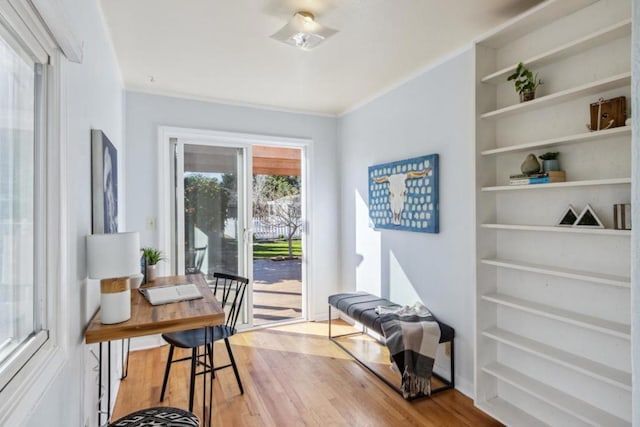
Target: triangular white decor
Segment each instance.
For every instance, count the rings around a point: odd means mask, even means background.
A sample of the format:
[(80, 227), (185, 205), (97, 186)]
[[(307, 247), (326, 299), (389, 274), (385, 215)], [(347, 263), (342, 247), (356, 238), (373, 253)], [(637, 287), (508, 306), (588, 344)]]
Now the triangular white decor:
[(591, 206), (587, 204), (587, 206), (583, 209), (578, 218), (575, 222), (573, 226), (575, 227), (596, 228), (604, 228), (603, 224), (596, 215)]
[(556, 226), (560, 226), (569, 227), (573, 226), (577, 219), (578, 219), (578, 215), (572, 205), (570, 205), (565, 210), (556, 225)]

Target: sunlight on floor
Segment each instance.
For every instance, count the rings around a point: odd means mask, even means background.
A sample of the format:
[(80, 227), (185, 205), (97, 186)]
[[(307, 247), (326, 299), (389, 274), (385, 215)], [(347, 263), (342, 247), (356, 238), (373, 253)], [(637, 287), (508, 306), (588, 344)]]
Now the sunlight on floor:
[[(314, 356), (329, 357), (339, 359), (351, 359), (347, 354), (329, 340), (328, 335), (328, 322), (301, 322), (285, 325), (277, 326), (240, 333), (235, 335), (231, 340), (233, 345), (249, 347), (258, 349), (283, 351)], [(355, 328), (339, 320), (332, 322), (332, 334), (336, 335), (357, 332)], [(358, 334), (354, 340), (370, 340), (370, 338)], [(298, 338), (303, 335), (308, 339), (301, 342)], [(275, 334), (278, 338), (274, 339)]]

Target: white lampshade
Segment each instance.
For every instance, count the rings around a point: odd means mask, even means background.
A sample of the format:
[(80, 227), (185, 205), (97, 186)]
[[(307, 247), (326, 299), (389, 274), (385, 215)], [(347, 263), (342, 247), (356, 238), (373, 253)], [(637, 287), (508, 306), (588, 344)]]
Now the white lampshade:
[(89, 279), (101, 279), (101, 322), (105, 324), (113, 324), (123, 322), (129, 319), (131, 315), (130, 304), (130, 282), (129, 277), (138, 273), (140, 268), (140, 245), (138, 232), (128, 232), (124, 233), (87, 235), (87, 266)]
[(140, 241), (138, 232), (123, 232), (125, 233), (97, 234), (87, 236), (87, 259), (88, 277), (92, 279), (100, 279), (126, 277), (140, 272)]

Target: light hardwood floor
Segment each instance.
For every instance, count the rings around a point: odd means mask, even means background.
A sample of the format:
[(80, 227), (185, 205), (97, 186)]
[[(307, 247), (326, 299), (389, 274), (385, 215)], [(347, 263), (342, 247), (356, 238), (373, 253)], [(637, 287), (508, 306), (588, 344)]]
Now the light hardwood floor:
[[(471, 400), (455, 390), (449, 390), (428, 398), (409, 403), (353, 360), (327, 338), (327, 323), (309, 322), (258, 330), (237, 334), (231, 341), (245, 391), (245, 395), (240, 395), (231, 368), (218, 371), (214, 383), (214, 410), (213, 425), (220, 426), (455, 426), (500, 426), (500, 424), (475, 408)], [(165, 402), (160, 403), (159, 398), (168, 346), (159, 348), (134, 352), (130, 355), (129, 376), (121, 384), (113, 419), (142, 408), (163, 405), (187, 408), (188, 402), (189, 362), (173, 365)], [(224, 344), (216, 344), (214, 352), (216, 365), (227, 363)], [(200, 417), (202, 387), (199, 378), (194, 411)], [(337, 334), (350, 330), (349, 326), (343, 324), (333, 331)]]

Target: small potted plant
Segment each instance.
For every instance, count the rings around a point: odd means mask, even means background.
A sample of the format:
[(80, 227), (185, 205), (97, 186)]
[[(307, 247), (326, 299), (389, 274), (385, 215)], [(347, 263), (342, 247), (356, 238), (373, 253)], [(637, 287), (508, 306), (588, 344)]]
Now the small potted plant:
[(548, 152), (538, 156), (543, 162), (542, 168), (544, 172), (555, 171), (559, 171), (560, 169), (558, 160), (559, 152)]
[(525, 67), (521, 61), (517, 66), (515, 71), (506, 80), (509, 81), (514, 80), (515, 88), (516, 92), (520, 95), (520, 102), (524, 102), (532, 100), (535, 98), (535, 92), (538, 86), (544, 84), (542, 80), (538, 78), (538, 74), (534, 74)]
[(146, 282), (154, 281), (156, 277), (156, 266), (160, 261), (164, 259), (160, 250), (151, 247), (142, 248), (142, 253), (145, 261), (146, 267)]

